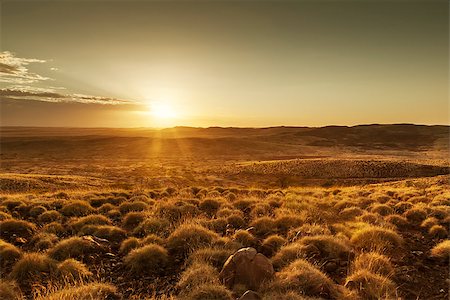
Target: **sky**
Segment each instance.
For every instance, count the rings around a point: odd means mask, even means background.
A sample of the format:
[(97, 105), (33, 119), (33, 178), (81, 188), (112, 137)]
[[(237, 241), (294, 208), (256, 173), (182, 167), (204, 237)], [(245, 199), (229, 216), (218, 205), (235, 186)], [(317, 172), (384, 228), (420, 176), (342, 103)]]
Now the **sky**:
[(385, 123), (449, 124), (448, 80), (449, 64), (449, 2), (444, 0), (406, 0), (384, 1), (361, 0), (295, 1), (100, 1), (38, 1), (1, 1), (0, 45), (0, 84), (1, 126), (122, 127), (223, 126), (249, 127), (350, 125)]

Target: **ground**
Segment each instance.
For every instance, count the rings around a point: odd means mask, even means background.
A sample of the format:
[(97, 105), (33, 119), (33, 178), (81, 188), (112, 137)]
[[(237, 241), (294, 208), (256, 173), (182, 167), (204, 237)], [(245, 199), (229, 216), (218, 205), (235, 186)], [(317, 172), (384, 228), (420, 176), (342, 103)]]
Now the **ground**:
[[(448, 148), (448, 126), (373, 125), (352, 127), (239, 129), (223, 128), (198, 129), (184, 128), (165, 130), (2, 128), (0, 188), (0, 255), (2, 259), (0, 295), (13, 298), (60, 298), (63, 291), (71, 300), (88, 294), (95, 299), (117, 298), (130, 299), (238, 299), (246, 289), (241, 286), (222, 286), (218, 275), (226, 259), (240, 248), (250, 246), (265, 254), (274, 264), (276, 275), (256, 291), (265, 299), (279, 299), (290, 292), (291, 298), (314, 297), (329, 299), (448, 299), (449, 274), (448, 255), (431, 255), (432, 248), (448, 239), (450, 211)], [(364, 264), (367, 252), (372, 257), (382, 256), (392, 268), (388, 273), (373, 268), (380, 260)], [(309, 267), (301, 272), (305, 282), (299, 282), (297, 276), (299, 260), (312, 264), (313, 276)], [(196, 269), (206, 276), (195, 279)]]

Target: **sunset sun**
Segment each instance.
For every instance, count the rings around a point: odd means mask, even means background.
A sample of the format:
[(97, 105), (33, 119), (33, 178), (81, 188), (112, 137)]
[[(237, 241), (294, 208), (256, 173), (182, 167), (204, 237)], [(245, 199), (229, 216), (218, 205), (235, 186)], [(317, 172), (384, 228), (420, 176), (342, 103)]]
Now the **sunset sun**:
[(169, 103), (161, 102), (157, 102), (152, 104), (151, 104), (149, 109), (152, 116), (153, 115), (155, 118), (167, 120), (175, 118), (177, 115), (174, 109)]

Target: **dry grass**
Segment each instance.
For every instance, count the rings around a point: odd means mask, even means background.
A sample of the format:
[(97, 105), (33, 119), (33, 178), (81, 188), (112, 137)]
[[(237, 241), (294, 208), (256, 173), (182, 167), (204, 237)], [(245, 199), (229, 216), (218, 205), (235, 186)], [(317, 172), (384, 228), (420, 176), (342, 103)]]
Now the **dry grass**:
[(0, 279), (0, 299), (7, 300), (20, 300), (24, 299), (23, 295), (20, 289), (17, 285), (16, 282), (9, 280)]
[(446, 240), (446, 241), (441, 242), (435, 246), (431, 249), (431, 256), (437, 258), (441, 259), (448, 260), (450, 259), (450, 240)]
[(20, 249), (13, 245), (2, 240), (0, 240), (0, 265), (2, 268), (13, 265), (22, 255), (22, 251)]
[(130, 268), (131, 271), (137, 274), (156, 274), (164, 272), (169, 262), (169, 258), (168, 251), (160, 245), (153, 244), (149, 244), (142, 247), (131, 250), (129, 254), (124, 258), (124, 262), (126, 266)]
[(23, 238), (27, 240), (31, 238), (36, 230), (37, 227), (33, 223), (22, 220), (11, 219), (7, 219), (0, 222), (0, 238), (1, 238), (7, 241), (12, 242), (18, 237)]
[(170, 222), (167, 220), (162, 218), (154, 217), (150, 217), (148, 218), (147, 218), (143, 221), (134, 229), (133, 234), (137, 236), (142, 237), (151, 234), (160, 235), (158, 236), (163, 236), (167, 235), (170, 226)]
[(218, 238), (217, 234), (199, 225), (193, 224), (182, 224), (168, 237), (167, 242), (167, 247), (171, 253), (177, 256), (185, 256), (192, 251), (208, 245)]
[(52, 291), (51, 289), (41, 295), (37, 295), (36, 300), (77, 300), (110, 299), (114, 299), (117, 291), (117, 288), (113, 285), (105, 283), (90, 283), (76, 286), (63, 286), (62, 288)]
[(111, 224), (111, 220), (103, 215), (93, 214), (95, 215), (91, 215), (79, 218), (75, 218), (71, 220), (68, 224), (72, 229), (73, 231), (77, 233), (77, 232), (81, 231), (82, 228), (87, 225), (109, 225)]
[(79, 200), (74, 200), (62, 207), (60, 211), (64, 216), (69, 217), (78, 217), (83, 216), (94, 213), (96, 211), (95, 210), (90, 204), (85, 201)]
[(440, 238), (444, 238), (448, 237), (448, 231), (444, 226), (440, 225), (433, 225), (428, 231), (429, 235), (433, 237)]
[(390, 229), (374, 226), (368, 226), (356, 231), (351, 238), (351, 242), (356, 249), (367, 251), (374, 251), (389, 252), (401, 246), (403, 242), (402, 238), (394, 231)]
[(72, 237), (59, 241), (55, 246), (48, 250), (48, 255), (54, 259), (59, 260), (64, 260), (69, 258), (82, 259), (89, 255), (92, 255), (104, 252), (104, 247), (93, 241), (82, 237)]
[[(422, 295), (433, 295), (423, 282), (435, 281), (440, 289), (444, 284), (435, 272), (443, 272), (444, 264), (450, 257), (450, 247), (444, 239), (449, 235), (446, 226), (450, 216), (445, 197), (434, 197), (445, 187), (435, 186), (406, 187), (401, 181), (388, 190), (385, 185), (370, 185), (362, 187), (319, 188), (258, 189), (216, 187), (210, 188), (157, 189), (134, 191), (109, 190), (93, 192), (74, 191), (59, 199), (53, 195), (36, 197), (26, 196), (0, 199), (0, 229), (6, 239), (0, 241), (2, 277), (18, 281), (16, 291), (31, 299), (34, 292), (37, 299), (82, 299), (91, 293), (97, 295), (96, 287), (99, 283), (88, 284), (93, 280), (105, 281), (109, 278), (117, 278), (117, 287), (109, 285), (104, 294), (99, 291), (98, 297), (119, 295), (123, 299), (238, 299), (246, 290), (243, 285), (235, 284), (232, 292), (220, 284), (218, 274), (228, 257), (242, 247), (253, 247), (271, 259), (276, 272), (274, 278), (268, 281), (258, 292), (262, 299), (298, 300), (311, 299), (391, 299), (399, 293), (405, 300), (412, 296), (406, 289), (420, 288)], [(423, 260), (420, 253), (406, 253), (417, 246), (422, 240), (410, 238), (420, 235), (426, 245), (442, 242), (429, 250), (434, 259)], [(431, 276), (419, 272), (404, 274), (413, 266), (418, 269), (429, 263)], [(397, 288), (392, 280), (404, 280)], [(8, 293), (9, 283), (0, 288)]]
[(62, 282), (80, 281), (84, 280), (93, 275), (86, 266), (86, 265), (74, 259), (67, 259), (62, 262), (58, 264), (57, 268), (56, 273), (60, 280), (64, 281)]
[(119, 252), (121, 255), (125, 255), (129, 253), (132, 250), (137, 248), (141, 245), (141, 241), (137, 238), (133, 237), (130, 237), (123, 241), (122, 242), (120, 246)]
[(39, 281), (46, 277), (50, 274), (54, 274), (57, 266), (57, 262), (52, 259), (45, 254), (35, 253), (25, 253), (22, 257), (14, 266), (11, 272), (11, 277), (18, 282), (23, 283), (27, 283), (38, 280)]
[(394, 269), (388, 257), (384, 255), (380, 254), (376, 252), (367, 252), (369, 253), (364, 253), (356, 257), (351, 267), (353, 273), (354, 273), (360, 270), (367, 270), (375, 274), (378, 274), (384, 276), (392, 276), (394, 273)]
[(345, 284), (346, 287), (357, 292), (362, 299), (374, 300), (381, 299), (395, 299), (395, 284), (389, 279), (380, 275), (371, 272), (365, 269), (360, 269), (362, 270), (357, 271), (349, 276)]
[(53, 210), (49, 210), (51, 211), (46, 211), (39, 215), (38, 217), (38, 221), (42, 223), (50, 223), (52, 222), (61, 220), (63, 217), (60, 212)]
[(328, 299), (338, 299), (340, 295), (340, 292), (337, 286), (331, 279), (312, 264), (302, 259), (298, 259), (293, 262), (276, 274), (275, 279), (267, 284), (266, 290), (272, 292), (286, 293), (290, 291), (296, 291), (308, 296), (322, 297)]
[(187, 295), (185, 297), (181, 297), (181, 299), (192, 300), (234, 300), (234, 299), (231, 292), (223, 286), (219, 285), (211, 285), (207, 284), (209, 285), (203, 285), (195, 289)]
[(180, 278), (176, 286), (185, 294), (189, 294), (193, 290), (205, 285), (220, 285), (219, 278), (218, 280), (219, 272), (215, 268), (208, 264), (196, 262), (189, 266), (185, 271), (181, 273)]

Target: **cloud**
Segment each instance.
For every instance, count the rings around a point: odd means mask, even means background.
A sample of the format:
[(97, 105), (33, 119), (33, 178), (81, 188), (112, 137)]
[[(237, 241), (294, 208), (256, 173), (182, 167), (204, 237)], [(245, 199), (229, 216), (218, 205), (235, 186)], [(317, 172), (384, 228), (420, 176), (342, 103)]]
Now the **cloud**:
[(30, 72), (27, 67), (30, 63), (45, 63), (45, 60), (36, 59), (32, 58), (21, 58), (17, 57), (12, 53), (8, 51), (3, 51), (5, 52), (0, 52), (0, 82), (12, 83), (17, 84), (28, 84), (48, 80), (49, 78)]
[(30, 101), (35, 101), (59, 103), (74, 103), (114, 105), (123, 104), (135, 104), (135, 102), (115, 98), (78, 94), (64, 94), (57, 91), (53, 88), (40, 88), (25, 86), (14, 86), (9, 88), (0, 89), (0, 99), (5, 100)]
[[(32, 58), (21, 58), (17, 57), (12, 53), (8, 51), (0, 52), (0, 82), (10, 83), (13, 85), (0, 89), (0, 100), (31, 101), (35, 101), (55, 103), (73, 103), (96, 104), (110, 105), (127, 104), (137, 104), (136, 102), (108, 97), (96, 96), (75, 93), (73, 94), (64, 93), (60, 92), (66, 88), (62, 87), (42, 87), (30, 86), (42, 84), (44, 81), (52, 79), (29, 71), (27, 66), (32, 63), (45, 63), (48, 61)], [(59, 68), (53, 67), (49, 69), (56, 72)]]

